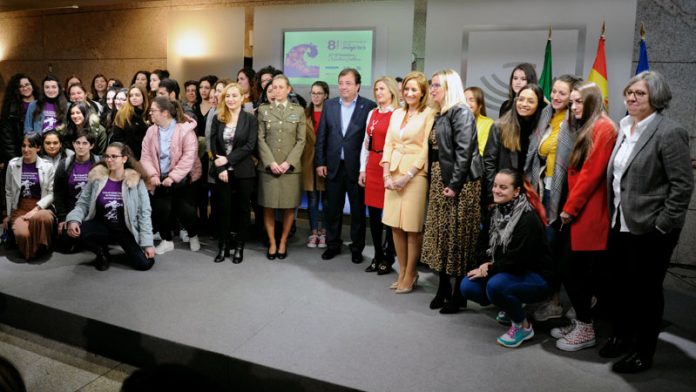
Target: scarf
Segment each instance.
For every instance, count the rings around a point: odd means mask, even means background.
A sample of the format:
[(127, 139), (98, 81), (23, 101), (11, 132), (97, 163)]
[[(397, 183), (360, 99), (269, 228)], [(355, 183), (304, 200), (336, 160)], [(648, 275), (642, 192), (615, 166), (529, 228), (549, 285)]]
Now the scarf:
[(521, 194), (509, 202), (501, 205), (497, 205), (493, 212), (490, 223), (489, 240), (490, 247), (487, 252), (494, 262), (495, 251), (501, 245), (504, 253), (507, 251), (507, 247), (511, 240), (513, 232), (520, 218), (524, 212), (532, 210), (531, 206), (527, 199), (526, 195)]

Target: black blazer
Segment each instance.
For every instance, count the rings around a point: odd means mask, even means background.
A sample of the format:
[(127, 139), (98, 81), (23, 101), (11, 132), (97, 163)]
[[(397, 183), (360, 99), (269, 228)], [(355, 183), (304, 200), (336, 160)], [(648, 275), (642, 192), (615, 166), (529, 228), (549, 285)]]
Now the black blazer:
[(217, 181), (217, 175), (224, 170), (231, 170), (236, 178), (255, 178), (256, 172), (252, 156), (256, 148), (258, 133), (258, 123), (256, 118), (252, 115), (242, 110), (239, 115), (235, 132), (233, 148), (230, 154), (226, 154), (225, 145), (223, 138), (225, 124), (220, 122), (215, 114), (212, 122), (210, 138), (211, 146), (211, 150), (214, 155), (226, 155), (228, 162), (227, 166), (215, 167), (214, 163), (211, 164), (211, 174), (215, 172), (215, 177)]
[(349, 180), (354, 181), (358, 180), (360, 165), (360, 154), (365, 134), (365, 129), (368, 115), (371, 110), (376, 107), (376, 103), (358, 95), (355, 108), (344, 137), (341, 126), (341, 104), (340, 97), (330, 99), (325, 102), (317, 133), (317, 141), (315, 147), (315, 167), (324, 166), (328, 168), (327, 178), (333, 179), (337, 174), (341, 159), (341, 149), (344, 153), (344, 162)]

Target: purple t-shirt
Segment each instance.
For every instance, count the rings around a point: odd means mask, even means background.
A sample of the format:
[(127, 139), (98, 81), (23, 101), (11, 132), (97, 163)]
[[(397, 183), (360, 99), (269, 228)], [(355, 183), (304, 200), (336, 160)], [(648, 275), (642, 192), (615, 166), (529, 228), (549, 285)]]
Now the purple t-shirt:
[(83, 188), (87, 182), (89, 172), (92, 164), (89, 160), (83, 163), (75, 162), (73, 166), (73, 169), (68, 178), (68, 195), (69, 193), (68, 206), (71, 211), (74, 207), (80, 195)]
[(41, 191), (39, 174), (38, 169), (36, 166), (36, 162), (30, 164), (22, 163), (21, 182), (21, 198), (28, 198), (41, 199)]
[(43, 116), (42, 133), (55, 129), (58, 125), (58, 121), (56, 111), (56, 106), (54, 103), (46, 102), (44, 106), (43, 112)]
[(122, 181), (115, 181), (108, 179), (104, 187), (98, 196), (96, 201), (97, 207), (97, 216), (101, 218), (105, 223), (118, 225), (125, 222), (124, 215), (124, 206), (122, 192)]

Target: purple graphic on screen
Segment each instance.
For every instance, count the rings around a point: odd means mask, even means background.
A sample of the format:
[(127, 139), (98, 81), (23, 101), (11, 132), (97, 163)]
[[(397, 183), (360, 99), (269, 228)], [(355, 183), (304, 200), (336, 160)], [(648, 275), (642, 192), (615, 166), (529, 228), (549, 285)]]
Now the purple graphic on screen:
[(315, 58), (318, 53), (316, 45), (310, 44), (301, 44), (293, 47), (286, 55), (284, 67), (284, 73), (289, 77), (300, 77), (317, 78), (320, 74), (320, 66), (310, 66), (305, 63), (305, 55), (311, 58)]

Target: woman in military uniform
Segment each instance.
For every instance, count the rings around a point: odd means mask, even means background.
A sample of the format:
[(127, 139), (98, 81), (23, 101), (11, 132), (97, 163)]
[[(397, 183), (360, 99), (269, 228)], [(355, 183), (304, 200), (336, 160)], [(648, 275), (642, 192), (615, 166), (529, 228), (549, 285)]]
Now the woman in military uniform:
[[(261, 105), (258, 110), (258, 121), (259, 125), (258, 146), (260, 161), (258, 166), (259, 181), (258, 204), (264, 207), (264, 223), (269, 240), (267, 259), (284, 259), (287, 255), (287, 240), (294, 218), (294, 209), (300, 205), (302, 173), (301, 159), (306, 137), (304, 112), (302, 107), (288, 101), (288, 95), (291, 89), (288, 79), (282, 74), (274, 77), (272, 83), (275, 99), (274, 103)], [(275, 218), (274, 209), (283, 209), (283, 227), (280, 243), (276, 244), (275, 231)]]

